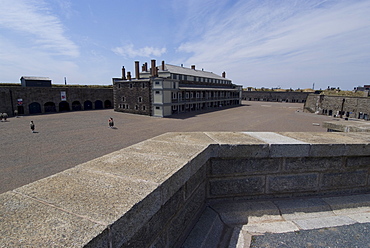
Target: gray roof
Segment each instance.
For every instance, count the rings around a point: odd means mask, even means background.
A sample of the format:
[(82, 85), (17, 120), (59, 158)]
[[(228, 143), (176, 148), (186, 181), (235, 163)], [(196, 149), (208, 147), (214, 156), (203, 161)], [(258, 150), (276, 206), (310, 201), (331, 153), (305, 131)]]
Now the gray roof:
[(45, 81), (51, 81), (51, 79), (47, 77), (37, 77), (27, 76), (23, 76), (19, 79), (22, 80), (22, 78), (26, 80), (35, 80), (42, 81), (40, 80)]
[[(222, 76), (212, 73), (214, 72), (209, 72), (207, 71), (194, 69), (178, 66), (167, 64), (165, 64), (165, 70), (169, 71), (170, 73), (177, 74), (188, 75), (198, 77), (209, 78), (221, 80), (227, 80), (231, 81), (230, 79), (224, 78)], [(158, 67), (161, 72), (161, 66), (158, 66)]]

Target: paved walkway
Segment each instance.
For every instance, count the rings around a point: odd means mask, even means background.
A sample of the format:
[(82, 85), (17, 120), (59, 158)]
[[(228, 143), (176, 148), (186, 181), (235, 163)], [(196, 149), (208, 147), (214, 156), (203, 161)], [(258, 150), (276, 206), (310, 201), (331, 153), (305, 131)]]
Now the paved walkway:
[(322, 247), (370, 247), (370, 194), (362, 194), (358, 195), (329, 197), (319, 197), (250, 201), (237, 201), (226, 203), (211, 205), (213, 209), (219, 213), (223, 222), (230, 226), (235, 226), (230, 245), (229, 247)]
[[(307, 131), (326, 132), (324, 128), (318, 125), (333, 118), (302, 112), (303, 104), (291, 103), (261, 102), (243, 102), (243, 106), (218, 111), (201, 113), (189, 113), (177, 115), (172, 118), (159, 118), (122, 113), (111, 110), (97, 110), (26, 116), (18, 118), (9, 118), (7, 122), (0, 122), (0, 193), (10, 190), (70, 168), (82, 163), (164, 133), (178, 131), (293, 131)], [(109, 117), (114, 117), (116, 129), (109, 129), (108, 124)], [(29, 123), (32, 119), (35, 124), (37, 133), (31, 133)]]

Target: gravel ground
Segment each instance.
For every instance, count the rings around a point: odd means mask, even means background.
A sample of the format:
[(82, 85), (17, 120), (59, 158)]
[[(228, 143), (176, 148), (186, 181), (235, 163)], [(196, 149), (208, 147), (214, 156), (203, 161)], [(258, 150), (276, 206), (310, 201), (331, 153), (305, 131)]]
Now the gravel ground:
[[(282, 131), (293, 132), (297, 131), (326, 132), (324, 128), (312, 123), (317, 123), (321, 125), (323, 121), (333, 120), (331, 117), (312, 114), (302, 112), (303, 103), (249, 102), (245, 101), (242, 106), (211, 112), (186, 113), (169, 118), (159, 118), (114, 112), (113, 110), (97, 110), (25, 116), (17, 118), (9, 118), (7, 122), (0, 122), (1, 144), (0, 157), (0, 193), (2, 193), (73, 167), (79, 164), (161, 134), (166, 132), (217, 131)], [(115, 123), (115, 129), (108, 128), (108, 118), (113, 116)], [(36, 126), (36, 133), (32, 133), (29, 124), (32, 119)]]

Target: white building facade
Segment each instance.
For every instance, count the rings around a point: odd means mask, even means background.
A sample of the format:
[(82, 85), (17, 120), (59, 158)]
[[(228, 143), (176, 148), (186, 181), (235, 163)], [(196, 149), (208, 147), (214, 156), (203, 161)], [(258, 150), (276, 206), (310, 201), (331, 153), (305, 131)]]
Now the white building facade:
[(115, 111), (151, 115), (151, 116), (164, 117), (176, 114), (207, 109), (234, 106), (240, 106), (242, 97), (242, 86), (234, 85), (231, 80), (226, 78), (224, 73), (220, 76), (216, 74), (202, 70), (197, 70), (194, 65), (190, 68), (186, 68), (182, 66), (177, 66), (166, 64), (162, 60), (162, 65), (157, 67), (155, 60), (151, 60), (152, 65), (149, 71), (146, 62), (142, 67), (142, 71), (139, 73), (139, 62), (135, 61), (135, 68), (136, 76), (132, 79), (129, 72), (125, 75), (124, 67), (122, 73), (122, 78), (113, 78), (114, 94), (115, 103), (114, 106)]

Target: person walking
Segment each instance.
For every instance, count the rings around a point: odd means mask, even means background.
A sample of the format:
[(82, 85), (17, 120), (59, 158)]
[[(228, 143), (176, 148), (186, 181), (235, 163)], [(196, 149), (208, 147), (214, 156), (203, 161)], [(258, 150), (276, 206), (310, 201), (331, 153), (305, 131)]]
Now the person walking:
[(35, 129), (35, 125), (33, 121), (30, 122), (30, 127), (32, 131), (32, 133), (36, 132), (34, 131)]
[(110, 117), (109, 120), (109, 127), (112, 128), (114, 127), (114, 122), (112, 117)]

